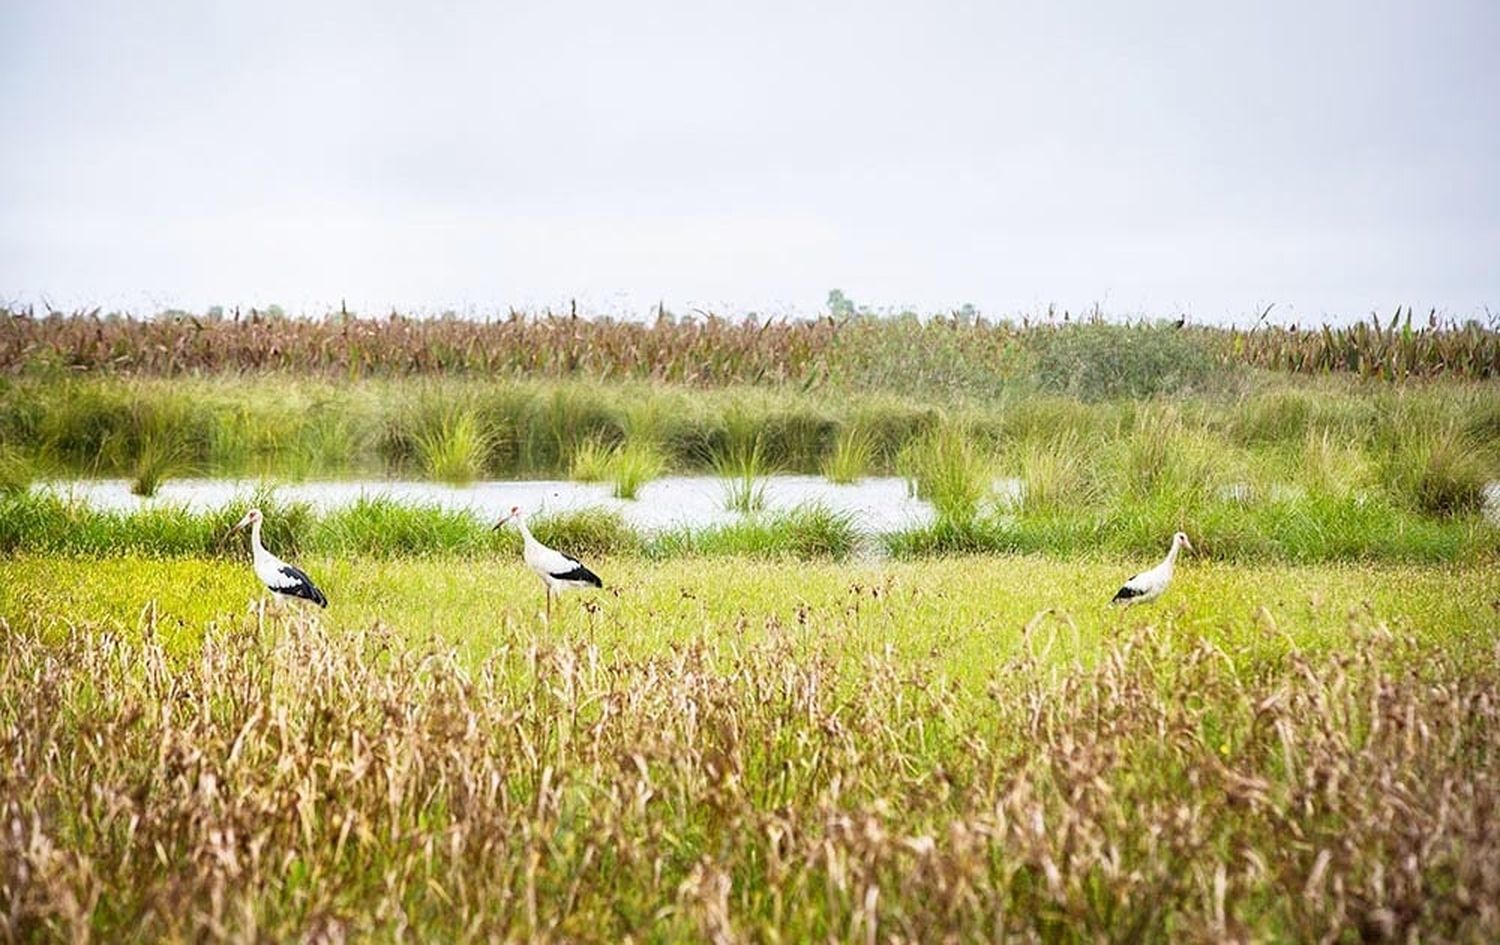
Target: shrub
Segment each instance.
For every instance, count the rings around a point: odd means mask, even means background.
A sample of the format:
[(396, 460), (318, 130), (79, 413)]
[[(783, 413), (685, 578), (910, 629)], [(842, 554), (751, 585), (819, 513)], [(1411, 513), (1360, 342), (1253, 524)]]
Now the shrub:
[(1194, 330), (1181, 330), (1166, 324), (1113, 325), (1101, 321), (1039, 327), (1026, 337), (1034, 358), (1034, 378), (1042, 389), (1065, 392), (1089, 400), (1117, 397), (1141, 397), (1207, 387), (1214, 383), (1221, 383), (1227, 369), (1221, 368), (1213, 350)]

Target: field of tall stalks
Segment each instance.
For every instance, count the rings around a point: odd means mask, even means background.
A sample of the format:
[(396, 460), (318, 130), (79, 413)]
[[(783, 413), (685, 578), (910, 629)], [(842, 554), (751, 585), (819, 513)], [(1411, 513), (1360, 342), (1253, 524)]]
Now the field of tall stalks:
[(475, 665), (375, 626), (358, 633), (329, 632), (311, 618), (223, 620), (187, 655), (165, 651), (149, 618), (139, 639), (79, 626), (51, 640), (11, 629), (0, 665), (0, 884), (4, 935), (10, 940), (309, 939), (772, 941), (1014, 941), (1493, 940), (1500, 932), (1500, 727), (1494, 645), (1434, 647), (1355, 616), (1345, 646), (1327, 654), (1290, 649), (1254, 660), (1181, 633), (1169, 615), (1119, 632), (1092, 663), (1063, 668), (1039, 656), (1067, 628), (1040, 615), (1023, 629), (1029, 647), (978, 687), (961, 687), (930, 662), (851, 646), (837, 625), (812, 615), (740, 644), (733, 625), (709, 625), (698, 639), (635, 658), (605, 651), (584, 639), (506, 641)]
[(0, 310), (0, 373), (50, 366), (70, 371), (178, 376), (207, 373), (286, 372), (342, 377), (470, 374), (491, 377), (580, 377), (606, 381), (644, 379), (694, 385), (828, 383), (862, 389), (995, 391), (1002, 382), (1025, 376), (1045, 387), (1093, 396), (1139, 394), (1211, 384), (1220, 369), (1239, 366), (1309, 374), (1344, 373), (1385, 380), (1439, 377), (1480, 380), (1500, 375), (1500, 329), (1494, 324), (1440, 322), (1435, 316), (1414, 320), (1411, 311), (1342, 327), (1220, 329), (1167, 323), (1109, 324), (1095, 317), (1036, 321), (862, 316), (840, 319), (677, 318), (662, 313), (651, 322), (514, 313), (499, 319), (330, 316), (322, 319), (300, 319), (254, 312), (214, 317), (179, 313), (147, 318)]

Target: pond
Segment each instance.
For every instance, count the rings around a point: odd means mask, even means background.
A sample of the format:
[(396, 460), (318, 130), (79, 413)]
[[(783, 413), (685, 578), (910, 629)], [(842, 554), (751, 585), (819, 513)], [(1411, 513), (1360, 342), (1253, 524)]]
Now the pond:
[[(737, 521), (743, 516), (726, 509), (724, 481), (711, 476), (677, 476), (658, 479), (642, 486), (636, 501), (613, 498), (610, 484), (551, 480), (486, 481), (460, 486), (416, 480), (345, 480), (278, 483), (274, 489), (282, 500), (307, 503), (319, 511), (340, 508), (365, 497), (384, 497), (401, 503), (470, 511), (482, 519), (498, 519), (512, 506), (520, 505), (534, 513), (599, 508), (617, 510), (630, 525), (647, 532), (683, 527), (698, 528)], [(911, 496), (905, 480), (895, 477), (872, 477), (851, 485), (837, 485), (817, 476), (779, 475), (764, 479), (767, 511), (789, 510), (805, 503), (818, 503), (851, 516), (857, 528), (873, 533), (891, 532), (931, 523), (933, 514), (929, 503)], [(98, 508), (125, 511), (152, 506), (183, 505), (195, 510), (217, 509), (254, 491), (262, 482), (249, 479), (185, 478), (164, 482), (155, 498), (145, 499), (132, 494), (125, 479), (61, 480), (36, 484), (33, 489), (52, 491)], [(1022, 483), (1015, 479), (998, 479), (994, 484), (995, 494), (1005, 501), (1020, 497)], [(1500, 481), (1486, 488), (1486, 516), (1500, 523)], [(1225, 497), (1232, 497), (1236, 490), (1230, 486)]]
[[(614, 498), (610, 484), (551, 480), (483, 481), (464, 486), (412, 480), (350, 480), (277, 483), (274, 490), (281, 500), (306, 503), (321, 512), (349, 505), (364, 497), (384, 497), (400, 503), (468, 511), (483, 519), (498, 519), (514, 505), (536, 513), (598, 508), (616, 510), (630, 525), (647, 532), (683, 527), (698, 528), (737, 521), (743, 516), (725, 509), (725, 483), (714, 476), (664, 477), (642, 486), (635, 501)], [(894, 477), (872, 477), (851, 485), (837, 485), (817, 476), (774, 475), (765, 479), (766, 510), (778, 512), (812, 502), (850, 515), (858, 528), (876, 534), (928, 524), (933, 515), (929, 504), (910, 495), (905, 480)], [(184, 478), (163, 482), (156, 496), (146, 500), (131, 493), (128, 479), (51, 481), (35, 486), (102, 509), (126, 511), (153, 506), (184, 506), (196, 510), (214, 510), (251, 493), (261, 484), (257, 480)], [(1018, 495), (1019, 481), (1002, 479), (996, 483), (997, 495)]]

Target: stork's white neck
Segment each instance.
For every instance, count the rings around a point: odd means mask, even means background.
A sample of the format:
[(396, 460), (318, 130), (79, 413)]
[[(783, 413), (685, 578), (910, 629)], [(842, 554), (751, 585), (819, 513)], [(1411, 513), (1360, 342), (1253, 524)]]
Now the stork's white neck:
[(529, 546), (534, 546), (539, 544), (531, 532), (526, 522), (525, 517), (517, 515), (515, 519), (517, 525), (523, 537), (523, 542)]
[(1163, 563), (1169, 568), (1173, 566), (1180, 550), (1180, 544), (1174, 540)]
[(257, 519), (252, 522), (251, 530), (252, 550), (254, 557), (261, 557), (267, 554), (267, 552), (263, 545), (261, 535), (261, 520)]

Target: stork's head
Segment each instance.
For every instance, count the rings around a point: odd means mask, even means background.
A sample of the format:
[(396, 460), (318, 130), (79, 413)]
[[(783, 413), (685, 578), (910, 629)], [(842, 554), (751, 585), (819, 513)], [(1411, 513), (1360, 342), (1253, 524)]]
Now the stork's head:
[(1182, 532), (1177, 532), (1173, 538), (1174, 547), (1183, 548), (1190, 551), (1194, 550), (1190, 542), (1186, 533)]
[(231, 533), (239, 530), (245, 527), (259, 523), (263, 520), (263, 513), (257, 508), (251, 508), (239, 522), (231, 529)]
[(513, 506), (505, 516), (494, 526), (493, 530), (498, 530), (507, 524), (512, 521), (520, 521), (524, 519), (525, 515), (524, 511), (518, 506)]

